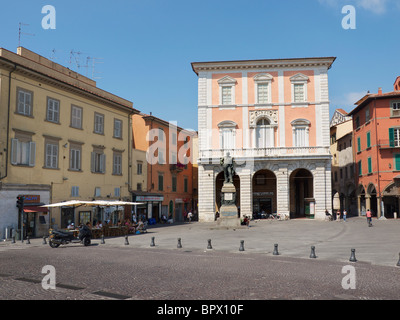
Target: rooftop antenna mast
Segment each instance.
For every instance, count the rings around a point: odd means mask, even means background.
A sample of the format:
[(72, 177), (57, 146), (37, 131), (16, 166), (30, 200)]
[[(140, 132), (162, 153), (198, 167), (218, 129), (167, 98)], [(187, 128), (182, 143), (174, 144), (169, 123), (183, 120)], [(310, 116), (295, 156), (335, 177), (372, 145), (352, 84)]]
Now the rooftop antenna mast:
[(56, 59), (55, 55), (56, 51), (56, 49), (54, 49), (53, 48), (52, 53), (49, 59), (52, 60), (52, 61)]
[(19, 32), (18, 43), (18, 47), (22, 46), (21, 45), (21, 35), (24, 35), (35, 36), (35, 34), (26, 33), (22, 32), (22, 26), (29, 26), (29, 24), (25, 24), (21, 22), (19, 22)]
[(70, 59), (69, 63), (72, 64), (72, 60), (73, 58), (76, 65), (77, 69), (78, 72), (81, 67), (80, 62), (80, 55), (84, 53), (81, 52), (72, 50), (70, 52)]
[(103, 58), (89, 57), (87, 57), (87, 67), (89, 67), (89, 62), (91, 59), (92, 63), (92, 74), (91, 79), (93, 80), (97, 79), (101, 79), (101, 77), (96, 77), (95, 74), (99, 74), (99, 72), (96, 72), (95, 69), (95, 65), (98, 63), (104, 63), (102, 62), (98, 62), (99, 60), (103, 60)]

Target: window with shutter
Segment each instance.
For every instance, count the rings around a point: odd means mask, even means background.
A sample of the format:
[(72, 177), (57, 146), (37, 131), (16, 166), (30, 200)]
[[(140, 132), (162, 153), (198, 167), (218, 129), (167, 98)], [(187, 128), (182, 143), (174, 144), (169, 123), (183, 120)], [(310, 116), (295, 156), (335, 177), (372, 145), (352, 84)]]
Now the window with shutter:
[(366, 134), (367, 140), (367, 148), (370, 148), (371, 146), (371, 136), (370, 132), (367, 132), (367, 136)]
[(372, 160), (370, 156), (368, 159), (368, 172), (369, 174), (372, 173)]
[(357, 139), (357, 152), (361, 152), (361, 141), (359, 136)]
[(46, 120), (51, 122), (58, 123), (59, 123), (59, 112), (60, 112), (59, 108), (60, 104), (59, 101), (51, 98), (48, 98), (47, 101), (47, 115)]
[(105, 166), (106, 160), (105, 162), (106, 157), (102, 150), (94, 150), (91, 154), (91, 172), (96, 173), (105, 173)]
[(58, 168), (58, 146), (59, 145), (48, 142), (45, 147), (45, 167), (54, 169)]
[(72, 105), (71, 108), (71, 127), (81, 129), (82, 127), (82, 108), (75, 106)]
[(400, 154), (395, 154), (394, 157), (394, 166), (395, 170), (400, 170)]
[(269, 102), (269, 98), (268, 94), (269, 92), (268, 83), (259, 83), (257, 86), (257, 102), (260, 104), (264, 104)]
[(18, 99), (17, 104), (17, 113), (20, 114), (28, 116), (32, 116), (32, 101), (33, 93), (29, 91), (24, 89), (18, 88), (18, 92), (17, 95)]
[(27, 138), (15, 138), (11, 140), (11, 164), (16, 165), (35, 166), (36, 147), (36, 143), (28, 140)]

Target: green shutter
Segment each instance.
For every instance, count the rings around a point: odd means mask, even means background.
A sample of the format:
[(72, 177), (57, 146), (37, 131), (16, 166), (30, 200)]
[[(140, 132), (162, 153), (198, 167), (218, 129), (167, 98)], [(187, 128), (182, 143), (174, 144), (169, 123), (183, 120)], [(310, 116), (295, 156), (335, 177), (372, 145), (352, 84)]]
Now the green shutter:
[(370, 132), (367, 132), (367, 148), (370, 148), (371, 146), (371, 136)]
[(395, 154), (394, 157), (395, 170), (400, 170), (400, 154)]
[(359, 175), (360, 176), (362, 176), (362, 166), (361, 159), (358, 163)]
[(372, 160), (370, 156), (368, 159), (368, 173), (372, 173)]
[(360, 152), (361, 150), (361, 144), (360, 137), (358, 137), (357, 140), (357, 151)]
[(389, 128), (389, 143), (390, 147), (394, 147), (395, 146), (394, 135), (394, 128)]

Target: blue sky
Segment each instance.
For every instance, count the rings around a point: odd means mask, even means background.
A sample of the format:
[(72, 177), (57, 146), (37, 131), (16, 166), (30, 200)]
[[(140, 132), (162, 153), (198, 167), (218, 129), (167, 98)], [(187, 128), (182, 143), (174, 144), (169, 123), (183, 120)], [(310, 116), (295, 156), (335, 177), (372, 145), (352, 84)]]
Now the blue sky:
[[(329, 56), (338, 57), (329, 73), (329, 82), (331, 106), (330, 115), (337, 107), (349, 111), (353, 109), (353, 104), (369, 90), (375, 94), (380, 86), (384, 91), (392, 91), (395, 78), (400, 74), (400, 1), (396, 0), (240, 0), (204, 0), (200, 1), (184, 0), (121, 0), (107, 1), (45, 0), (11, 0), (3, 1), (0, 16), (0, 46), (14, 52), (18, 45), (18, 22), (29, 24), (21, 31), (35, 35), (22, 35), (20, 45), (92, 78), (92, 68), (85, 68), (87, 57), (98, 58), (95, 68), (98, 87), (132, 101), (135, 108), (168, 121), (177, 121), (180, 127), (197, 130), (197, 77), (191, 68), (190, 62), (199, 61), (286, 58)], [(46, 30), (42, 28), (42, 8), (45, 4), (56, 7), (56, 30)], [(342, 8), (346, 5), (353, 5), (356, 10), (356, 30), (346, 30), (342, 28)], [(78, 52), (80, 69), (71, 57), (70, 51)]]

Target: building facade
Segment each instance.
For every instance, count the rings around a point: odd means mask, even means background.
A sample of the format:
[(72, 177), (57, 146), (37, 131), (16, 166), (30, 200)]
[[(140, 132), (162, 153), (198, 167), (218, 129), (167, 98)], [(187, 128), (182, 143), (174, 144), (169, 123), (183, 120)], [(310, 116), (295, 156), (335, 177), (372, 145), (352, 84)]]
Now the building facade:
[(356, 176), (358, 211), (359, 215), (364, 215), (366, 210), (370, 209), (375, 217), (395, 218), (399, 212), (400, 206), (400, 88), (400, 78), (398, 77), (394, 85), (394, 90), (391, 92), (383, 93), (380, 87), (377, 94), (367, 94), (355, 104), (357, 105), (349, 114), (353, 119), (353, 137), (354, 159), (356, 166)]
[[(96, 82), (20, 46), (16, 54), (4, 49), (0, 49), (0, 220), (0, 231), (4, 238), (4, 230), (9, 228), (20, 229), (23, 222), (28, 236), (41, 236), (47, 232), (49, 226), (64, 228), (71, 222), (82, 223), (89, 221), (116, 219), (123, 217), (124, 213), (119, 211), (115, 216), (106, 208), (64, 208), (42, 209), (40, 205), (71, 200), (94, 200), (130, 199), (131, 183), (130, 179), (131, 145), (131, 115), (138, 112), (132, 106), (131, 102), (98, 88)], [(25, 196), (24, 217), (19, 217), (15, 199), (20, 195)]]
[(234, 158), (236, 175), (233, 180), (237, 190), (236, 201), (241, 216), (262, 213), (278, 213), (291, 218), (308, 217), (324, 219), (326, 210), (331, 210), (331, 159), (330, 154), (328, 71), (336, 58), (317, 58), (210, 62), (194, 62), (191, 67), (198, 77), (198, 112), (199, 152), (198, 165), (199, 217), (200, 221), (213, 221), (220, 206), (220, 193), (223, 181), (223, 174), (219, 159), (229, 153)]
[(332, 169), (332, 205), (334, 212), (346, 210), (348, 215), (358, 215), (355, 182), (355, 168), (353, 156), (353, 127), (352, 118), (347, 115), (347, 112), (342, 109), (336, 109), (332, 117), (330, 127), (331, 141)]
[(136, 114), (132, 116), (134, 144), (134, 148), (146, 152), (147, 172), (147, 189), (137, 190), (133, 192), (133, 201), (145, 203), (138, 207), (139, 212), (149, 218), (154, 218), (158, 223), (163, 215), (175, 221), (184, 221), (185, 215), (189, 210), (193, 210), (193, 200), (192, 195), (193, 191), (192, 166), (192, 138), (196, 133), (180, 128), (174, 123), (163, 120), (152, 115), (140, 114)]

